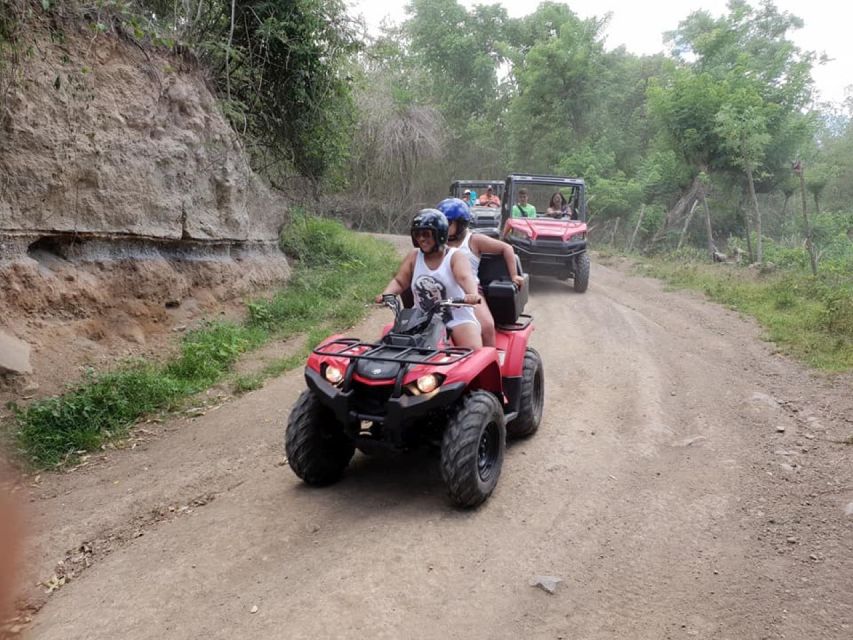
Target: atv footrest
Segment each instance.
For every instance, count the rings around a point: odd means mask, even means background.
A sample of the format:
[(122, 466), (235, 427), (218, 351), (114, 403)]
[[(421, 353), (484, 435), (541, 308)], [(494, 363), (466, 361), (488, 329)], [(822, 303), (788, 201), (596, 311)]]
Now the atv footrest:
[(404, 364), (429, 364), (435, 366), (450, 366), (473, 353), (473, 348), (451, 347), (438, 349), (429, 347), (421, 347), (363, 342), (353, 338), (342, 338), (325, 343), (314, 349), (313, 353), (320, 355), (347, 358), (353, 360), (389, 361)]

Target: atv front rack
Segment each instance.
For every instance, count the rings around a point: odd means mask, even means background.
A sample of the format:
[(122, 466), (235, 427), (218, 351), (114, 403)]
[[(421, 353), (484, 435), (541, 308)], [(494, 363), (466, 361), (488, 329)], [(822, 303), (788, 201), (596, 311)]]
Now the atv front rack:
[[(327, 342), (314, 349), (313, 353), (318, 355), (336, 357), (342, 357), (354, 360), (362, 360), (392, 362), (403, 364), (427, 364), (435, 366), (451, 366), (473, 353), (473, 349), (469, 348), (456, 347), (440, 348), (422, 347), (363, 342), (355, 338), (342, 338)], [(366, 349), (360, 353), (352, 353), (361, 348)], [(330, 350), (336, 346), (342, 347), (337, 350)]]

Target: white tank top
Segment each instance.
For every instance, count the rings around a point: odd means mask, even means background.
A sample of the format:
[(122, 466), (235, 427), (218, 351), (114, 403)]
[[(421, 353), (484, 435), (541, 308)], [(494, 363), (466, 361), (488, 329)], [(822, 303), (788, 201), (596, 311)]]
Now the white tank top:
[[(418, 250), (416, 261), (413, 272), (411, 289), (415, 300), (415, 304), (425, 310), (428, 306), (428, 301), (435, 300), (444, 300), (464, 297), (465, 291), (458, 283), (453, 274), (451, 264), (452, 257), (457, 249), (448, 247), (444, 259), (434, 271), (426, 265), (423, 252)], [(477, 323), (472, 308), (468, 307), (450, 309), (450, 317), (444, 320), (448, 328), (467, 322)]]
[(471, 264), (473, 273), (479, 284), (479, 280), (477, 276), (481, 258), (474, 254), (470, 247), (470, 241), (473, 233), (469, 230), (459, 248), (468, 258)]

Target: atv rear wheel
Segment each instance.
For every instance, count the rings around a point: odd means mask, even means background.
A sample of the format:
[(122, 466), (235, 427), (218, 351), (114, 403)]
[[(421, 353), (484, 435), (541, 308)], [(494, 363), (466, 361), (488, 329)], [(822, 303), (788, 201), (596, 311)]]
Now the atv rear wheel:
[(574, 268), (573, 285), (575, 292), (582, 293), (586, 291), (588, 287), (590, 274), (590, 258), (588, 253), (584, 252), (576, 256)]
[(519, 438), (532, 435), (538, 428), (542, 418), (544, 403), (544, 371), (541, 358), (536, 350), (532, 348), (527, 348), (523, 363), (521, 393), (518, 416), (506, 426), (507, 436), (511, 438)]
[(461, 507), (473, 507), (483, 502), (493, 491), (500, 475), (505, 449), (506, 432), (502, 407), (494, 395), (485, 391), (473, 391), (465, 396), (459, 410), (451, 420), (443, 435), (441, 451), (441, 473), (453, 502)]
[(319, 486), (331, 484), (339, 479), (354, 454), (355, 447), (343, 432), (343, 428), (337, 421), (333, 413), (319, 401), (311, 390), (306, 389), (299, 397), (289, 416), (285, 437), (285, 448), (289, 465), (297, 476), (308, 484)]

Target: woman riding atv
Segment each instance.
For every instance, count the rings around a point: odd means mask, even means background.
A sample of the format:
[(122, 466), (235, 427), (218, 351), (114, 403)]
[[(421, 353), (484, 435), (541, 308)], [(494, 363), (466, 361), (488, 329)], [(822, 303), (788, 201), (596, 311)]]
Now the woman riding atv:
[[(413, 220), (411, 226), (411, 236), (414, 249), (402, 262), (397, 273), (380, 295), (376, 296), (376, 303), (381, 302), (383, 294), (399, 295), (410, 287), (416, 304), (426, 311), (437, 301), (449, 299), (463, 298), (466, 304), (477, 305), (482, 300), (477, 290), (477, 278), (471, 270), (471, 263), (462, 252), (447, 246), (449, 223), (443, 212), (436, 209), (423, 209)], [(480, 325), (471, 307), (458, 307), (450, 310), (450, 315), (444, 320), (455, 346), (477, 349), (483, 346)]]
[[(482, 253), (501, 254), (506, 262), (508, 272), (512, 280), (521, 289), (525, 279), (518, 273), (515, 253), (509, 244), (482, 234), (471, 232), (469, 228), (472, 217), (469, 209), (465, 202), (456, 198), (448, 198), (437, 204), (437, 209), (443, 212), (449, 223), (448, 246), (458, 248), (467, 256), (474, 274), (478, 271)], [(484, 346), (495, 346), (495, 322), (484, 299), (474, 307), (474, 313), (482, 328), (482, 339)]]

